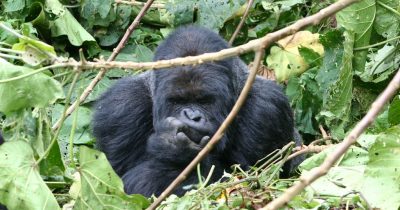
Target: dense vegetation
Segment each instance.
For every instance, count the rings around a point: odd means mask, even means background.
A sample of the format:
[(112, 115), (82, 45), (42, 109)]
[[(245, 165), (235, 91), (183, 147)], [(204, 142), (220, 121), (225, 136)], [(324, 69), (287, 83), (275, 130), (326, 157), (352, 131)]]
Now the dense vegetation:
[[(104, 155), (94, 149), (95, 140), (90, 132), (91, 108), (96, 98), (118, 78), (135, 74), (139, 71), (120, 68), (110, 69), (81, 104), (72, 106), (76, 109), (68, 118), (67, 110), (80, 96), (94, 79), (99, 69), (81, 69), (76, 61), (102, 61), (108, 58), (130, 24), (144, 5), (140, 2), (114, 0), (70, 0), (5, 0), (0, 3), (0, 127), (7, 142), (0, 147), (0, 202), (12, 209), (57, 209), (61, 207), (79, 209), (141, 209), (147, 207), (152, 200), (139, 195), (124, 195), (121, 181), (112, 170)], [(371, 104), (387, 85), (400, 66), (400, 0), (363, 0), (316, 25), (309, 27), (289, 38), (283, 39), (266, 49), (266, 54), (260, 74), (283, 84), (295, 114), (297, 127), (300, 131), (306, 145), (313, 142), (308, 149), (308, 159), (299, 167), (299, 173), (306, 173), (321, 163), (324, 159), (366, 113)], [(288, 203), (288, 207), (295, 209), (314, 209), (347, 208), (366, 209), (372, 207), (397, 210), (400, 206), (400, 94), (396, 94), (374, 123), (329, 172)], [(243, 0), (158, 0), (153, 4), (116, 58), (117, 61), (151, 62), (155, 48), (174, 27), (193, 22), (219, 32), (225, 39), (229, 40), (240, 21), (249, 2)], [(283, 180), (276, 177), (282, 162), (278, 159), (288, 155), (288, 147), (267, 157), (267, 164), (259, 165), (246, 172), (237, 167), (234, 173), (225, 175), (226, 181), (207, 186), (207, 177), (199, 177), (198, 190), (191, 191), (183, 197), (170, 196), (161, 207), (168, 209), (256, 209), (263, 206), (290, 186), (296, 178)], [(251, 6), (250, 13), (232, 46), (237, 46), (287, 26), (304, 17), (314, 14), (335, 1), (289, 0), (276, 1), (268, 0), (256, 0)], [(252, 61), (254, 55), (250, 53), (241, 55), (246, 62)]]

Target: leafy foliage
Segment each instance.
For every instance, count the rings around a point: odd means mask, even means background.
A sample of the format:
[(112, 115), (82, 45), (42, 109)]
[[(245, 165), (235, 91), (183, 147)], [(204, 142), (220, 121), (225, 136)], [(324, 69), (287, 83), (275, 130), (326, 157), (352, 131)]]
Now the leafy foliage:
[[(400, 167), (400, 126), (395, 126), (384, 133), (378, 136), (377, 140), (371, 147), (369, 153), (369, 161), (366, 166), (363, 181), (360, 189), (366, 197), (373, 207), (377, 207), (382, 209), (395, 210), (400, 206), (400, 198), (392, 195), (399, 195), (400, 180), (400, 176), (397, 169)], [(379, 188), (381, 193), (377, 194), (374, 189)]]
[(148, 200), (144, 197), (140, 195), (131, 195), (129, 196), (124, 193), (123, 184), (119, 177), (113, 171), (106, 158), (105, 155), (99, 152), (85, 147), (81, 147), (80, 156), (80, 162), (81, 166), (79, 168), (80, 179), (76, 181), (72, 187), (73, 191), (72, 194), (78, 196), (74, 198), (77, 200), (73, 209), (86, 209), (90, 208), (103, 209), (141, 209), (146, 208), (149, 204)]
[(0, 174), (2, 178), (0, 181), (0, 203), (3, 203), (11, 209), (47, 209), (51, 210), (59, 209), (59, 207), (56, 200), (42, 179), (37, 168), (36, 162), (30, 145), (22, 141), (15, 141), (13, 142), (8, 142), (0, 147)]
[[(60, 83), (43, 73), (39, 73), (29, 77), (11, 82), (0, 84), (0, 96), (2, 100), (0, 102), (0, 111), (6, 114), (26, 108), (33, 107), (44, 107), (55, 102), (58, 98), (63, 98), (64, 96)], [(0, 67), (0, 79), (7, 79), (26, 74), (32, 71), (31, 68), (14, 65), (3, 60)]]

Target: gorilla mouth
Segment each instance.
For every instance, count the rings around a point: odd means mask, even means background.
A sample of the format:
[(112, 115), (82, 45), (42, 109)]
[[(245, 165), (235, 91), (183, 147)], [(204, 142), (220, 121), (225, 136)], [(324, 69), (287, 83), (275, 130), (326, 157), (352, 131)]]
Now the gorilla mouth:
[(200, 144), (201, 141), (204, 137), (209, 136), (209, 135), (203, 132), (198, 131), (194, 129), (190, 128), (186, 126), (183, 127), (178, 129), (177, 133), (181, 132), (185, 134), (190, 140), (197, 144)]

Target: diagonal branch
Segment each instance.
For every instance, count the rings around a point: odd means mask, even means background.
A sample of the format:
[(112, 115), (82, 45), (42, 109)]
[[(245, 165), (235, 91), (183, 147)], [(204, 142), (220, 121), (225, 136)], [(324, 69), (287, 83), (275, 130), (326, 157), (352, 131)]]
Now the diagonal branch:
[(248, 1), (247, 5), (248, 4), (244, 13), (242, 17), (240, 22), (234, 32), (229, 41), (229, 44), (232, 45), (236, 37), (239, 33), (249, 13), (251, 7), (252, 7), (254, 0), (248, 0)]
[(351, 145), (355, 143), (357, 139), (364, 131), (376, 118), (379, 113), (387, 102), (394, 96), (400, 87), (400, 68), (397, 73), (389, 84), (386, 88), (380, 95), (372, 104), (370, 109), (367, 113), (362, 119), (353, 129), (340, 144), (338, 144), (334, 151), (326, 157), (325, 161), (318, 167), (314, 168), (306, 175), (302, 175), (299, 181), (297, 182), (291, 187), (284, 192), (281, 196), (269, 203), (266, 207), (262, 208), (266, 210), (273, 209), (277, 209), (285, 204), (290, 201), (293, 197), (301, 192), (305, 187), (309, 185), (317, 179), (322, 176), (326, 174), (329, 170), (337, 161), (348, 149)]
[(259, 65), (262, 60), (264, 56), (264, 48), (260, 48), (256, 53), (254, 61), (254, 65), (251, 70), (249, 74), (246, 82), (239, 96), (237, 101), (232, 109), (232, 110), (211, 139), (207, 144), (191, 162), (168, 187), (164, 191), (152, 204), (148, 209), (148, 210), (156, 208), (172, 191), (188, 177), (190, 173), (196, 166), (212, 149), (219, 141), (224, 134), (226, 130), (233, 120), (243, 105), (251, 88), (256, 76)]
[[(113, 52), (109, 58), (108, 57), (107, 61), (113, 61), (125, 45), (128, 40), (129, 37), (132, 33), (135, 28), (139, 25), (140, 21), (150, 7), (154, 0), (148, 0), (134, 20), (128, 28), (123, 37), (119, 43), (116, 48), (114, 48)], [(86, 100), (86, 99), (93, 90), (93, 89), (97, 84), (105, 75), (107, 71), (108, 70), (104, 68), (100, 70), (96, 76), (86, 88), (80, 96), (73, 104), (69, 106), (66, 112), (66, 117), (70, 116), (77, 106), (77, 104), (79, 104)], [(53, 125), (52, 129), (53, 131), (57, 129), (57, 128), (61, 126), (61, 119), (60, 119)]]
[[(254, 48), (256, 52), (254, 63), (254, 65), (249, 74), (243, 89), (237, 101), (229, 114), (211, 139), (207, 144), (191, 162), (181, 173), (147, 209), (148, 210), (154, 210), (177, 186), (183, 182), (190, 173), (196, 166), (212, 149), (219, 141), (228, 127), (234, 119), (244, 103), (247, 96), (255, 79), (260, 62), (263, 57), (265, 48), (278, 39), (284, 36), (294, 33), (307, 26), (314, 24), (318, 24), (322, 19), (330, 16), (357, 1), (358, 0), (342, 0), (333, 4), (313, 15), (300, 20), (293, 24), (276, 32), (269, 34), (262, 38), (262, 44)], [(271, 39), (272, 35), (275, 39)], [(207, 55), (206, 53), (201, 56)]]

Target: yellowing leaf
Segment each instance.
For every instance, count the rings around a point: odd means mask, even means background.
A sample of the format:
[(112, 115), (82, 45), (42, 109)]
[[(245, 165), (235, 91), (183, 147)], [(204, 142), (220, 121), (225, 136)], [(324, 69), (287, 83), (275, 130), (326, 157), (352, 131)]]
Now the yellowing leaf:
[(319, 34), (315, 33), (315, 35), (308, 31), (300, 31), (292, 35), (282, 39), (277, 42), (278, 45), (286, 51), (299, 55), (299, 53), (298, 49), (300, 46), (312, 49), (313, 50), (321, 55), (323, 55), (324, 51), (323, 45), (319, 43)]
[(323, 45), (319, 43), (319, 34), (313, 34), (308, 31), (300, 31), (293, 35), (287, 37), (278, 41), (277, 44), (280, 46), (273, 46), (271, 49), (270, 54), (267, 58), (267, 63), (270, 68), (274, 69), (276, 78), (279, 81), (284, 81), (288, 79), (290, 75), (297, 75), (303, 73), (308, 67), (308, 65), (300, 55), (299, 51), (299, 47), (303, 47), (311, 49), (322, 56), (324, 52)]

